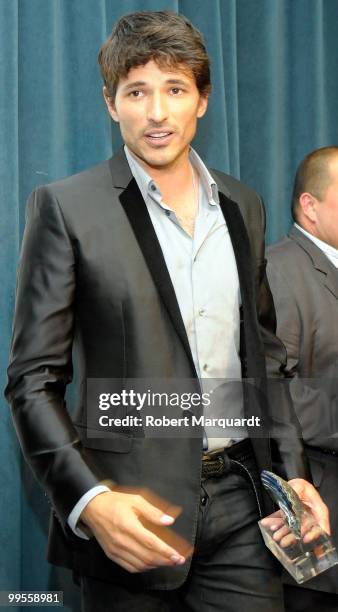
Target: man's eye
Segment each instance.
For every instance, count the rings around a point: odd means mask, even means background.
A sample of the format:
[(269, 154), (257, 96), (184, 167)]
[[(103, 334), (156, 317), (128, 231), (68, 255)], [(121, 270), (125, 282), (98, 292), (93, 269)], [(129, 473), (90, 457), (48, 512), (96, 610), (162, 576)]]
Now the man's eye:
[(177, 87), (173, 87), (172, 89), (171, 87), (171, 92), (175, 95), (180, 95), (178, 94), (182, 93), (182, 89)]
[(133, 90), (135, 91), (130, 92), (130, 96), (136, 98), (140, 97), (142, 94), (142, 92), (138, 90)]

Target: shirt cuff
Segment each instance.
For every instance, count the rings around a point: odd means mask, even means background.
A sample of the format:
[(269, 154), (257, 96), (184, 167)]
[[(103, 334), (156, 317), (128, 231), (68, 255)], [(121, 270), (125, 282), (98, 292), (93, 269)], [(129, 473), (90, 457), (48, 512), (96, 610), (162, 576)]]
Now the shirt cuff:
[(85, 493), (78, 501), (69, 515), (67, 521), (70, 528), (72, 529), (73, 533), (83, 539), (89, 540), (90, 539), (77, 525), (81, 514), (86, 505), (96, 496), (101, 493), (111, 491), (107, 486), (103, 485), (97, 485)]

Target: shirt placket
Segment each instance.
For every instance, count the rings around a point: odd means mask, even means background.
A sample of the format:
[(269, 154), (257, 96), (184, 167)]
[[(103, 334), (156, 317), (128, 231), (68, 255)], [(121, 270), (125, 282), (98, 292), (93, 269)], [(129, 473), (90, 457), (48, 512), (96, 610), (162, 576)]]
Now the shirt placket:
[(215, 223), (217, 214), (217, 210), (210, 210), (210, 205), (206, 207), (201, 206), (199, 214), (196, 220), (195, 232), (193, 242), (191, 266), (193, 302), (193, 318), (195, 326), (196, 346), (200, 377), (208, 377), (212, 376), (212, 364), (207, 357), (208, 353), (208, 328), (211, 323), (213, 315), (210, 304), (207, 306), (208, 284), (208, 278), (205, 273), (205, 266), (203, 265), (204, 247), (210, 233)]

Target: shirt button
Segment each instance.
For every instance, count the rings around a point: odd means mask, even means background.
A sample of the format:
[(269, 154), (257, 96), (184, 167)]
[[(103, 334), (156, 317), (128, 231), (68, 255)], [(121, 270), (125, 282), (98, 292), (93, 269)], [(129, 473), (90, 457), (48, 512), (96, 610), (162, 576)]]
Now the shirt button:
[(168, 217), (169, 217), (171, 213), (169, 212), (171, 211), (167, 210), (165, 212)]
[(207, 504), (207, 498), (208, 497), (204, 496), (201, 498), (201, 505), (204, 506)]
[(156, 191), (156, 187), (155, 184), (151, 184), (151, 189), (152, 191)]
[(209, 368), (208, 365), (209, 364), (204, 364), (203, 369), (206, 373), (207, 372)]
[(205, 314), (205, 309), (201, 308), (200, 310), (199, 308), (199, 314), (200, 316), (204, 316)]

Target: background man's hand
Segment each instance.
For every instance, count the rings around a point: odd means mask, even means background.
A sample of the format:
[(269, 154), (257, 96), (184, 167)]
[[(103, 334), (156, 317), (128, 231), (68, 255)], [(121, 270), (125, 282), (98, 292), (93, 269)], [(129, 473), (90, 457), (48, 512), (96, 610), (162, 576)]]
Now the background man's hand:
[(81, 513), (80, 519), (92, 532), (107, 556), (122, 567), (132, 573), (144, 571), (165, 565), (170, 566), (183, 564), (188, 556), (192, 553), (192, 548), (187, 542), (169, 530), (165, 526), (172, 525), (180, 511), (177, 507), (170, 507), (170, 515), (166, 514), (158, 507), (146, 500), (144, 496), (138, 493), (128, 493), (117, 491), (112, 491), (99, 494), (90, 501)]
[[(311, 512), (311, 514), (304, 514), (301, 523), (301, 535), (304, 545), (319, 538), (322, 533), (318, 526), (329, 535), (330, 533), (329, 512), (327, 507), (314, 486), (307, 481), (302, 479), (293, 479), (287, 482), (296, 492), (300, 499)], [(288, 525), (284, 513), (280, 510), (271, 515), (262, 519), (262, 524), (273, 533), (273, 538), (283, 549), (296, 543), (297, 538)]]
[(309, 507), (318, 525), (329, 535), (331, 532), (329, 518), (329, 512), (328, 508), (315, 488), (312, 484), (305, 480), (296, 478), (288, 481), (290, 485), (296, 492), (302, 502)]

